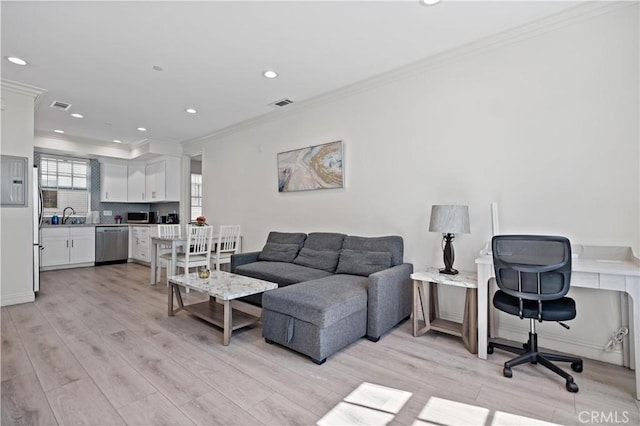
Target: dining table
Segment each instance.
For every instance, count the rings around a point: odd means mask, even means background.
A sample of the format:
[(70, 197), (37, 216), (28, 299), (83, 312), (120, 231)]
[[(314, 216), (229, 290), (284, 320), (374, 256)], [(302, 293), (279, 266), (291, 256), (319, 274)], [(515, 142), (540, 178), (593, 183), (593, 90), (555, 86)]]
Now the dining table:
[[(167, 276), (172, 276), (176, 275), (177, 271), (176, 261), (179, 247), (184, 247), (187, 243), (187, 237), (151, 237), (151, 261), (150, 282), (151, 286), (157, 284), (159, 277), (157, 272), (158, 260), (158, 246), (171, 246), (171, 262), (167, 269)], [(214, 233), (212, 237), (212, 251), (214, 251), (221, 235)], [(242, 237), (239, 237), (238, 252), (241, 252)]]

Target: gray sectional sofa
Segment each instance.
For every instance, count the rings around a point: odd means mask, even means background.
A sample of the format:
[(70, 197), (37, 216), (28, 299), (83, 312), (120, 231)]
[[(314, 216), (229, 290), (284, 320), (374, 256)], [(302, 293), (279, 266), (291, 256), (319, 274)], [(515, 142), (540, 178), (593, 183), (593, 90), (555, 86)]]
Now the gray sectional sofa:
[(327, 357), (364, 336), (374, 341), (411, 314), (412, 287), (410, 277), (414, 265), (403, 262), (403, 239), (398, 236), (368, 237), (349, 236), (337, 233), (291, 233), (271, 232), (262, 251), (232, 255), (231, 272), (277, 283), (277, 289), (243, 299), (263, 307), (263, 336), (268, 343), (277, 343), (311, 357), (315, 363), (322, 364)]

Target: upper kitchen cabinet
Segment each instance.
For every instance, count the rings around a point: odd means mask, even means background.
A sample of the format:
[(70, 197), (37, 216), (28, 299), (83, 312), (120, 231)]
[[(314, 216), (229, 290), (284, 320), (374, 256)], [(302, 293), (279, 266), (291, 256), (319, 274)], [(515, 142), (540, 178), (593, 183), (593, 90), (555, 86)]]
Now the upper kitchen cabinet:
[(164, 201), (180, 201), (180, 159), (177, 157), (164, 157), (162, 160), (146, 164), (146, 201), (150, 203)]
[(128, 202), (127, 194), (128, 196), (128, 167), (127, 162), (100, 162), (100, 202)]
[(146, 163), (134, 163), (132, 162), (128, 164), (128, 202), (148, 202), (146, 195)]

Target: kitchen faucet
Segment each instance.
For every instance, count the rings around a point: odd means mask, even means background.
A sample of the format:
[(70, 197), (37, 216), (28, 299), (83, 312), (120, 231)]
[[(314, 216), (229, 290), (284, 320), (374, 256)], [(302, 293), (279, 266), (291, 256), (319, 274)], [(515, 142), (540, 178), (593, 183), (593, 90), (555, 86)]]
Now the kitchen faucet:
[(66, 213), (67, 209), (71, 209), (72, 213), (70, 214), (76, 214), (75, 210), (71, 207), (65, 207), (63, 211), (63, 214), (61, 223), (64, 224), (65, 224), (67, 219), (69, 219), (70, 216), (65, 218)]

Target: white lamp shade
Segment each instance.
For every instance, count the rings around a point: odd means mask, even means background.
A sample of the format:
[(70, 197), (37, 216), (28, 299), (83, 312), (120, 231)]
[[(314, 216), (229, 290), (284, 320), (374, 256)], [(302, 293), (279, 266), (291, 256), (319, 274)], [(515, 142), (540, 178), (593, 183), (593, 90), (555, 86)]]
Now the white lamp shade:
[(458, 205), (434, 205), (432, 206), (429, 230), (431, 232), (438, 232), (455, 234), (464, 233), (470, 233), (469, 210), (468, 206)]

